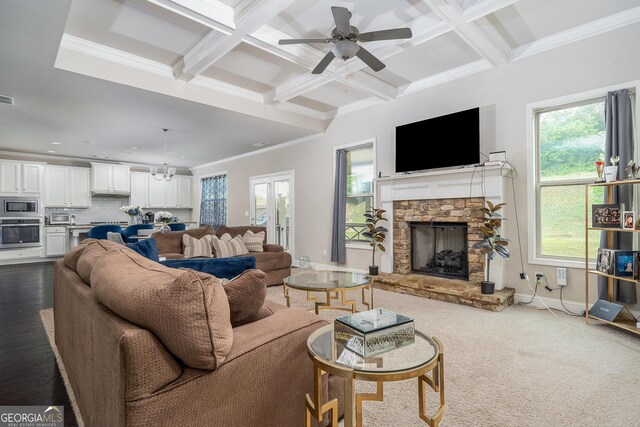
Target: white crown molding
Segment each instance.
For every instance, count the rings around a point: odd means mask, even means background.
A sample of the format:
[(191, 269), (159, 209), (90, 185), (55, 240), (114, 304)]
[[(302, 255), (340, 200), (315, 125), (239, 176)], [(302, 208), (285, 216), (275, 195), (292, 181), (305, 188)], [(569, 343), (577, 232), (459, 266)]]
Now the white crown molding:
[(66, 49), (89, 56), (131, 67), (140, 70), (152, 73), (164, 77), (173, 78), (173, 72), (170, 66), (119, 50), (100, 44), (96, 43), (64, 33), (60, 45), (60, 49)]
[(264, 103), (264, 98), (262, 94), (257, 92), (214, 79), (200, 75), (194, 78), (190, 83), (196, 86), (203, 87), (235, 96), (255, 102)]
[(640, 21), (640, 7), (636, 7), (573, 28), (544, 38), (513, 49), (511, 56), (513, 60), (517, 60), (568, 44), (580, 41), (599, 34), (620, 28)]
[(410, 83), (402, 88), (399, 89), (399, 96), (403, 96), (420, 91), (445, 83), (473, 74), (493, 68), (491, 64), (483, 59), (481, 59), (458, 67), (432, 76)]
[(299, 144), (311, 141), (322, 137), (325, 133), (317, 133), (293, 140), (260, 149), (251, 152), (238, 155), (196, 166), (189, 168), (192, 171), (208, 167), (227, 162), (262, 154), (266, 152), (288, 147)]

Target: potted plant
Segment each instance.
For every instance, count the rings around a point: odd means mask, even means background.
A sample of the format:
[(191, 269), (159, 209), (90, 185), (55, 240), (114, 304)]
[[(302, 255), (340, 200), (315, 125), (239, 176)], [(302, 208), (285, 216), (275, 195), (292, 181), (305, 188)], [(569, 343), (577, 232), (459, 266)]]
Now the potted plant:
[(138, 205), (134, 205), (130, 206), (123, 206), (119, 209), (129, 216), (129, 223), (130, 225), (138, 223), (141, 223), (141, 218), (143, 213), (143, 209)]
[(372, 264), (369, 268), (369, 275), (378, 275), (378, 266), (375, 265), (375, 256), (376, 248), (385, 253), (385, 248), (382, 243), (385, 238), (385, 233), (389, 231), (385, 227), (378, 225), (378, 222), (388, 220), (382, 216), (386, 211), (382, 209), (372, 208), (364, 214), (366, 221), (367, 230), (362, 234), (370, 240), (369, 245), (373, 248), (372, 253)]
[(502, 217), (499, 212), (505, 203), (494, 204), (487, 200), (486, 207), (479, 209), (484, 213), (484, 217), (481, 218), (485, 223), (479, 227), (484, 236), (483, 240), (474, 244), (471, 249), (478, 249), (487, 256), (485, 280), (481, 282), (481, 292), (484, 294), (493, 294), (495, 289), (495, 282), (490, 281), (490, 263), (496, 254), (506, 259), (510, 257), (508, 246), (510, 240), (500, 235), (500, 229), (502, 222)]

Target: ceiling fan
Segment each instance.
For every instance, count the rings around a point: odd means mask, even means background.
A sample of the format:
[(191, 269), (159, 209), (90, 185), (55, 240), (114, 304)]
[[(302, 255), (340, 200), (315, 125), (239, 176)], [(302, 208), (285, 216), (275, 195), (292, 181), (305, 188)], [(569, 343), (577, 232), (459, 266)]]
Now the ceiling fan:
[(336, 26), (332, 31), (330, 38), (316, 39), (284, 39), (279, 41), (280, 45), (311, 43), (333, 43), (331, 49), (314, 69), (311, 74), (320, 74), (326, 69), (333, 59), (337, 57), (345, 61), (355, 56), (359, 58), (375, 71), (378, 72), (384, 68), (385, 64), (356, 42), (365, 42), (385, 40), (404, 39), (412, 38), (412, 33), (410, 28), (400, 28), (360, 33), (356, 27), (350, 25), (350, 19), (352, 15), (347, 8), (335, 6), (331, 8)]

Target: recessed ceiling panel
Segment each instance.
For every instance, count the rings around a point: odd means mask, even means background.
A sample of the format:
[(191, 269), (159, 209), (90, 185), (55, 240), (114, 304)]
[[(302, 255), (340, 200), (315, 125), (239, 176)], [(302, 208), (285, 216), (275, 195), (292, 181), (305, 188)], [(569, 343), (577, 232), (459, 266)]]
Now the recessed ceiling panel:
[(65, 33), (100, 44), (172, 66), (178, 58), (194, 46), (210, 29), (193, 21), (168, 11), (144, 0), (75, 0), (72, 4), (67, 22)]
[(617, 0), (613, 1), (593, 0), (522, 0), (476, 21), (491, 37), (501, 36), (513, 49), (532, 42), (625, 10), (631, 8), (640, 6), (640, 0)]
[(401, 53), (386, 60), (387, 70), (411, 82), (435, 75), (460, 66), (480, 59), (479, 55), (466, 43), (456, 34), (451, 32), (424, 43), (416, 47)]
[(321, 112), (329, 112), (335, 110), (335, 106), (330, 105), (310, 99), (303, 96), (299, 96), (289, 100), (290, 103), (298, 105), (315, 110)]
[(360, 32), (389, 29), (399, 27), (406, 27), (407, 23), (426, 15), (432, 15), (436, 19), (432, 12), (424, 1), (406, 0), (357, 2), (353, 1), (305, 0), (298, 0), (267, 24), (295, 38), (301, 38), (330, 37), (331, 31), (335, 26), (331, 6), (338, 6), (345, 7), (352, 12), (351, 25), (358, 28)]
[[(246, 81), (251, 81), (257, 83), (264, 88), (259, 92), (265, 92), (271, 88), (275, 87), (309, 71), (307, 68), (293, 63), (266, 52), (260, 49), (245, 43), (241, 43), (230, 52), (219, 60), (214, 66), (205, 71), (204, 75), (214, 78), (221, 78), (229, 83), (235, 84), (228, 77), (234, 75), (238, 76), (237, 82)], [(250, 88), (245, 86), (247, 89), (256, 90)]]
[(312, 100), (336, 107), (342, 106), (368, 98), (370, 96), (363, 93), (358, 90), (335, 81), (333, 82), (322, 86), (306, 93), (304, 97)]

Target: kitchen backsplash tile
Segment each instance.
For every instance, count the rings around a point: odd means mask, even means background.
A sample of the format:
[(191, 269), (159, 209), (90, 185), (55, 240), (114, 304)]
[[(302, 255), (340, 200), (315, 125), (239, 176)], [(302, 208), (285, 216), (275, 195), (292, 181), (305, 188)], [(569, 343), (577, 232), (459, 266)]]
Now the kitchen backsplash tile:
[[(76, 215), (76, 224), (86, 224), (94, 222), (128, 221), (128, 216), (120, 210), (121, 207), (129, 204), (129, 197), (115, 197), (93, 196), (91, 208), (80, 209), (70, 208), (45, 208), (45, 214), (48, 218), (49, 213), (66, 212)], [(191, 209), (173, 209), (169, 208), (161, 209), (155, 209), (147, 208), (144, 212), (170, 211), (174, 217), (178, 217), (180, 221), (191, 221)]]

